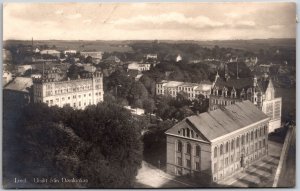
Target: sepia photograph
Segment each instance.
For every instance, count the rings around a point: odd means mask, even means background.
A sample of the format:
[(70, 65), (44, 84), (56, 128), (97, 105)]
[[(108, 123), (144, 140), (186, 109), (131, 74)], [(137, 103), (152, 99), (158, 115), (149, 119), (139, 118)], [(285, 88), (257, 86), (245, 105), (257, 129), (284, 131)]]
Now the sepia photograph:
[(7, 189), (125, 189), (202, 188), (295, 188), (296, 181), (296, 2), (136, 2), (76, 3), (57, 2), (53, 3), (3, 3), (2, 88), (3, 97), (2, 156), (2, 188)]

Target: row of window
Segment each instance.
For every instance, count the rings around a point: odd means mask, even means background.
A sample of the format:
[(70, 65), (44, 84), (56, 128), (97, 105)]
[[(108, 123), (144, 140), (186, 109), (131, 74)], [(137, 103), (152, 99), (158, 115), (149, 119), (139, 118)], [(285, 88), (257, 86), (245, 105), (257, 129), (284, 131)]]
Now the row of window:
[[(178, 141), (177, 144), (177, 152), (182, 153), (183, 149), (183, 143), (180, 141)], [(186, 154), (187, 154), (191, 155), (192, 151), (192, 147), (190, 143), (187, 143), (186, 146)], [(198, 145), (196, 145), (195, 150), (195, 156), (200, 157), (201, 151), (201, 147)]]
[[(184, 166), (183, 163), (183, 162), (181, 157), (177, 157), (177, 164), (178, 166), (182, 166), (189, 168), (191, 168), (191, 160), (190, 159), (186, 159)], [(195, 169), (199, 171), (200, 171), (200, 162), (196, 161), (195, 164)]]
[[(259, 137), (263, 136), (267, 134), (267, 127), (265, 124), (265, 126), (250, 132), (248, 132), (244, 135), (241, 136), (241, 138), (239, 137), (236, 138), (236, 141), (235, 139), (231, 140), (231, 149), (232, 151), (235, 147), (238, 148), (239, 148), (240, 144), (240, 138), (241, 140), (241, 145), (243, 145), (251, 140), (252, 141), (255, 139), (253, 138), (257, 139)], [(230, 141), (229, 141), (225, 143), (225, 153), (228, 153), (229, 151), (229, 147)], [(224, 154), (224, 148), (223, 144), (220, 144), (220, 155)], [(217, 157), (217, 152), (218, 148), (217, 145), (214, 149), (214, 157)]]
[(191, 138), (194, 138), (194, 134), (196, 138), (198, 138), (198, 134), (196, 133), (192, 130), (188, 128), (183, 128), (179, 130), (178, 133), (180, 135)]
[(224, 100), (216, 99), (211, 99), (211, 103), (214, 104), (223, 105), (227, 106), (225, 105), (230, 105), (235, 103), (235, 101)]
[[(223, 159), (222, 158), (218, 164), (218, 161), (214, 162), (214, 168), (213, 172), (216, 173), (218, 169), (219, 170), (223, 169), (225, 166), (225, 168), (229, 165), (235, 163), (233, 162), (237, 162), (241, 161), (240, 153), (238, 151), (236, 158), (236, 160), (234, 160), (234, 154), (231, 155), (230, 158), (228, 157), (225, 158), (225, 160)], [(260, 141), (259, 144), (259, 148), (256, 142), (255, 146), (255, 150), (254, 151), (254, 146), (250, 147), (250, 151), (249, 152), (247, 147), (246, 155), (251, 154), (262, 148), (266, 146), (265, 143), (265, 141), (263, 141), (263, 145), (262, 146)], [(265, 149), (263, 153), (266, 153)], [(255, 153), (255, 159), (257, 155)], [(252, 157), (251, 158), (252, 160)]]

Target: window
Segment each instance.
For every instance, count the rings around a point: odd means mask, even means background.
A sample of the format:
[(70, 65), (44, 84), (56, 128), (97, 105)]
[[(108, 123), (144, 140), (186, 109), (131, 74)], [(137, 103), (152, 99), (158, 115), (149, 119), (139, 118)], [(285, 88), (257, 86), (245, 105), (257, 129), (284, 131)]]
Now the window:
[(261, 141), (259, 141), (259, 149), (261, 149), (262, 145)]
[(255, 139), (257, 139), (258, 134), (258, 130), (256, 128), (255, 133)]
[(264, 126), (264, 135), (266, 135), (266, 132), (267, 126)]
[(231, 163), (234, 162), (234, 155), (231, 155)]
[(177, 159), (177, 164), (180, 166), (182, 166), (182, 159), (183, 158), (179, 157)]
[(214, 166), (214, 173), (218, 172), (217, 171), (217, 163), (215, 161)]
[(241, 141), (243, 146), (245, 143), (245, 137), (246, 136), (242, 135), (242, 140)]
[(187, 143), (187, 154), (191, 154), (191, 147), (190, 143)]
[(199, 145), (197, 145), (196, 148), (196, 156), (200, 156), (200, 152), (201, 150)]
[(255, 150), (257, 150), (258, 149), (258, 145), (256, 141), (255, 146)]
[(187, 129), (187, 137), (190, 137), (190, 129)]
[(234, 140), (232, 140), (231, 143), (231, 150), (235, 149), (234, 148)]
[(262, 128), (260, 128), (259, 133), (260, 138), (262, 135)]
[(191, 160), (190, 159), (186, 159), (186, 166), (189, 168), (191, 168)]
[(200, 163), (198, 162), (195, 163), (196, 169), (196, 170), (200, 171)]
[(228, 164), (228, 157), (226, 157), (225, 160), (225, 166), (229, 165)]
[(253, 130), (251, 133), (251, 141), (253, 141)]
[(214, 150), (214, 156), (216, 159), (217, 155), (217, 147), (215, 147)]
[(182, 152), (182, 143), (179, 141), (177, 145), (177, 150), (178, 152)]
[(230, 152), (229, 151), (229, 143), (227, 141), (226, 146), (226, 153)]
[(223, 153), (223, 144), (221, 144), (220, 149), (220, 155), (224, 154)]
[(247, 133), (246, 139), (246, 143), (250, 142), (249, 141), (249, 133)]
[(239, 136), (236, 141), (236, 146), (238, 149), (239, 145), (239, 139), (240, 141)]
[(183, 129), (183, 136), (185, 136), (185, 129)]
[(191, 130), (191, 137), (194, 138), (194, 132), (195, 131)]
[(264, 138), (263, 140), (263, 147), (267, 146), (266, 145), (266, 142)]

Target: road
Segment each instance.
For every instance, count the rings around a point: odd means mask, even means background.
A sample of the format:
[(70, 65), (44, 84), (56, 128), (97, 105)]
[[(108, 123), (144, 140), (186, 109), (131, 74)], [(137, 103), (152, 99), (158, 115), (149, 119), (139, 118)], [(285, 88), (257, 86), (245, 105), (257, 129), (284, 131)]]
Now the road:
[(247, 168), (243, 171), (238, 173), (227, 179), (220, 182), (219, 184), (220, 186), (239, 187), (272, 187), (273, 182), (277, 167), (279, 162), (281, 150), (282, 148), (282, 144), (271, 141), (269, 141), (268, 144), (269, 151), (268, 155), (264, 157), (264, 158), (253, 163)]
[(177, 180), (175, 180), (175, 177), (168, 174), (163, 171), (144, 161), (142, 163), (142, 167), (139, 169), (138, 174), (136, 178), (135, 188), (180, 188), (195, 187), (193, 186), (188, 183)]

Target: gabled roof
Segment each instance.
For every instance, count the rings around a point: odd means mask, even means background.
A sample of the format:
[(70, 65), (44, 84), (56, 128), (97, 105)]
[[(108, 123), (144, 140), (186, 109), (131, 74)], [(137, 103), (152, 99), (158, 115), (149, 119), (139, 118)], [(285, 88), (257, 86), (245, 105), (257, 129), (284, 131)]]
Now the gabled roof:
[(172, 134), (176, 134), (177, 131), (174, 131), (173, 128), (178, 129), (188, 127), (192, 128), (196, 128), (207, 140), (212, 141), (217, 138), (238, 130), (255, 123), (260, 121), (268, 119), (268, 116), (265, 114), (253, 104), (248, 100), (241, 102), (218, 109), (213, 111), (206, 112), (199, 115), (194, 115), (186, 118), (170, 129), (165, 133)]
[(236, 78), (230, 78), (226, 81), (219, 77), (214, 85), (220, 89), (223, 89), (224, 86), (231, 88), (234, 87), (236, 89), (248, 88), (248, 87), (252, 86), (253, 82), (253, 81), (252, 77), (246, 78), (234, 79)]
[(8, 90), (12, 90), (17, 91), (29, 93), (28, 88), (30, 88), (33, 84), (32, 78), (24, 77), (16, 77), (15, 79), (4, 87), (4, 89)]

